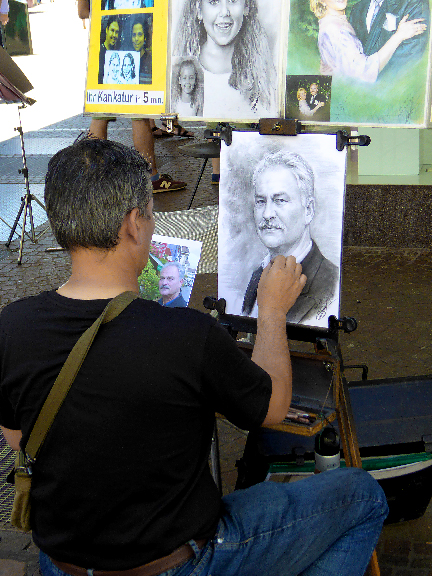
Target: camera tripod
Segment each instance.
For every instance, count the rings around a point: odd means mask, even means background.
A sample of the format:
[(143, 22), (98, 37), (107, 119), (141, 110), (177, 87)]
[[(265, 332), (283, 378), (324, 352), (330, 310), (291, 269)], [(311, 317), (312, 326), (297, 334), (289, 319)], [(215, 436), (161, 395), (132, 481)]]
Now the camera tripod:
[[(14, 129), (20, 134), (21, 149), (23, 168), (17, 171), (24, 176), (26, 190), (25, 194), (21, 199), (21, 204), (10, 233), (8, 240), (5, 245), (9, 247), (14, 235), (19, 233), (16, 232), (21, 216), (23, 216), (21, 227), (20, 242), (18, 258), (18, 264), (21, 265), (23, 252), (25, 235), (34, 243), (45, 233), (47, 229), (43, 230), (37, 236), (35, 232), (32, 205), (32, 200), (45, 210), (44, 204), (30, 192), (30, 188), (28, 174), (23, 132), (20, 113), (20, 109), (24, 108), (27, 106), (23, 103), (18, 106), (19, 126)], [(27, 218), (30, 223), (30, 234), (26, 233), (26, 228)]]

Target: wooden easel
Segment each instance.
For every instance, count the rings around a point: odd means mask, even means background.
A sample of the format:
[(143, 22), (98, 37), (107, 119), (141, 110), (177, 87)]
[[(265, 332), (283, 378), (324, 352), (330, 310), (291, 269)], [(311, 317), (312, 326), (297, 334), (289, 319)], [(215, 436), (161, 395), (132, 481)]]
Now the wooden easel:
[[(357, 326), (355, 319), (346, 317), (339, 320), (330, 316), (328, 329), (309, 327), (291, 324), (287, 324), (287, 339), (314, 343), (316, 353), (305, 353), (291, 352), (293, 376), (293, 395), (296, 391), (295, 387), (302, 388), (308, 386), (306, 393), (310, 399), (317, 400), (316, 405), (322, 408), (316, 412), (317, 419), (309, 425), (291, 422), (285, 422), (271, 427), (271, 429), (298, 435), (313, 436), (319, 432), (330, 422), (337, 418), (339, 430), (346, 466), (362, 468), (362, 464), (353, 415), (348, 394), (341, 351), (338, 342), (338, 331), (342, 330), (347, 333), (354, 331)], [(217, 310), (219, 314), (219, 322), (226, 328), (233, 338), (237, 340), (238, 332), (256, 334), (257, 328), (256, 319), (229, 315), (224, 313), (225, 301), (206, 298), (203, 305), (209, 309)], [(367, 573), (373, 576), (381, 576), (376, 551), (373, 551)], [(245, 352), (252, 352), (253, 344), (238, 341), (240, 346)], [(310, 370), (303, 370), (308, 364)]]
[[(344, 375), (342, 356), (338, 341), (338, 331), (352, 332), (357, 326), (355, 319), (346, 317), (339, 320), (330, 316), (328, 329), (302, 326), (295, 324), (287, 324), (287, 338), (303, 342), (312, 342), (315, 347), (315, 354), (291, 353), (293, 376), (293, 395), (302, 363), (309, 361), (311, 369), (303, 379), (300, 388), (309, 388), (308, 395), (310, 400), (316, 401), (318, 411), (314, 414), (315, 420), (309, 424), (290, 422), (286, 421), (270, 428), (281, 431), (306, 436), (313, 436), (322, 430), (328, 423), (337, 418), (342, 447), (347, 467), (362, 467), (358, 442)], [(256, 334), (257, 324), (255, 319), (225, 314), (225, 301), (205, 298), (204, 307), (219, 312), (219, 320), (236, 340), (238, 333)], [(259, 131), (260, 135), (291, 136), (308, 133), (310, 126), (302, 125), (297, 119), (261, 118), (259, 122)], [(365, 135), (350, 137), (346, 131), (340, 130), (336, 132), (335, 144), (338, 151), (353, 145), (366, 146), (370, 144), (370, 137)], [(232, 139), (232, 130), (228, 123), (217, 127), (216, 131), (206, 131), (205, 136), (209, 138), (224, 140), (229, 147)], [(381, 576), (375, 550), (369, 565), (368, 573), (374, 576)], [(252, 351), (252, 344), (241, 343), (241, 348)], [(320, 373), (320, 368), (328, 371), (327, 378)], [(316, 375), (315, 382), (310, 383), (314, 370)], [(321, 406), (322, 391), (325, 395)], [(330, 394), (331, 402), (326, 403)], [(320, 132), (315, 128), (312, 133)], [(328, 133), (325, 128), (321, 133)]]

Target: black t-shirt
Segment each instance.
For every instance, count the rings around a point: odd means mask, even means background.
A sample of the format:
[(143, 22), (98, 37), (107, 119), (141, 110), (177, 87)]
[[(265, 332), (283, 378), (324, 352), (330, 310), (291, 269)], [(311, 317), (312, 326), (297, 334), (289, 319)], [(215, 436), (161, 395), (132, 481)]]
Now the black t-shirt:
[[(119, 570), (141, 565), (168, 554), (190, 539), (207, 537), (213, 533), (220, 514), (221, 500), (207, 466), (215, 410), (221, 413), (237, 426), (247, 429), (261, 424), (267, 412), (271, 390), (271, 378), (242, 353), (228, 334), (209, 316), (187, 308), (165, 308), (154, 302), (137, 299), (117, 318), (102, 326), (50, 430), (34, 467), (32, 491), (32, 524), (35, 543), (54, 559), (96, 569)], [(68, 354), (79, 337), (101, 313), (107, 300), (82, 301), (65, 298), (52, 291), (13, 303), (4, 309), (0, 317), (0, 424), (8, 428), (22, 430), (24, 446), (45, 399)]]

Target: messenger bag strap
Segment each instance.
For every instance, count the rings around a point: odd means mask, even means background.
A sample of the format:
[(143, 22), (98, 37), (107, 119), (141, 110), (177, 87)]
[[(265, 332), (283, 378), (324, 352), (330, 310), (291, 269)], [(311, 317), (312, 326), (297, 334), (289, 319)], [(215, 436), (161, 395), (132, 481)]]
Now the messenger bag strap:
[(102, 313), (97, 319), (82, 335), (76, 343), (65, 362), (45, 401), (33, 428), (26, 446), (25, 453), (27, 457), (34, 461), (59, 410), (83, 362), (101, 324), (109, 322), (121, 313), (139, 294), (129, 291), (120, 294), (111, 300), (107, 305)]

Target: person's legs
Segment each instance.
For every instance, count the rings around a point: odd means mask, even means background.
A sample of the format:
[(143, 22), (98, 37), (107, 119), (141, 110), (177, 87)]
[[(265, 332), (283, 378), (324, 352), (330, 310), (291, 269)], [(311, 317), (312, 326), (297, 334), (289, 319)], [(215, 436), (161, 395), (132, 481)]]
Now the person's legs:
[(109, 119), (105, 118), (92, 118), (92, 120), (89, 129), (89, 136), (100, 139), (105, 140), (107, 139), (107, 132)]
[[(162, 576), (207, 576), (219, 574), (226, 576), (363, 576), (372, 553), (377, 543), (388, 509), (385, 495), (376, 481), (367, 472), (351, 468), (330, 471), (293, 483), (281, 483), (265, 482), (244, 490), (239, 490), (223, 498), (223, 511), (216, 535), (201, 551), (196, 548), (196, 558), (188, 561), (184, 565), (166, 572)], [(41, 571), (44, 576), (64, 576), (45, 556), (41, 554)]]
[(219, 184), (220, 178), (220, 158), (213, 158), (211, 159), (212, 165), (212, 184), (216, 184), (215, 185)]
[(208, 566), (208, 574), (217, 573), (240, 576), (298, 576), (363, 576), (372, 553), (377, 543), (388, 509), (385, 495), (376, 481), (366, 472), (356, 469), (343, 469), (331, 471), (297, 482), (289, 484), (266, 482), (247, 489), (237, 491), (224, 498), (225, 512), (222, 519), (220, 529), (214, 541), (214, 554)]
[(132, 119), (132, 136), (134, 147), (142, 156), (148, 160), (152, 167), (152, 174), (153, 176), (157, 174), (156, 162), (154, 150), (154, 142), (151, 130), (150, 119)]
[(161, 192), (182, 190), (186, 187), (186, 183), (181, 181), (176, 181), (170, 176), (166, 174), (159, 175), (157, 170), (152, 131), (152, 126), (150, 120), (145, 118), (132, 119), (132, 134), (134, 146), (138, 152), (150, 162), (152, 169), (152, 179), (154, 192)]

